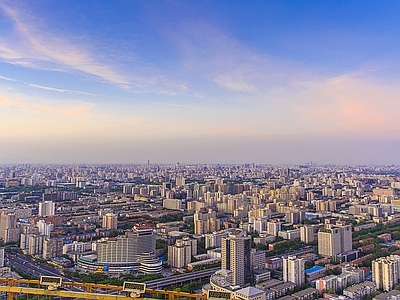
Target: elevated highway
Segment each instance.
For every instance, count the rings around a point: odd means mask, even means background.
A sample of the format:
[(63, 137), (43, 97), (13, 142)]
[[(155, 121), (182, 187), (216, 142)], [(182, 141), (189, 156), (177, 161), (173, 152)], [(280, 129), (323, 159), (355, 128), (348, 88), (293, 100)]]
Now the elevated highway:
[(187, 282), (208, 278), (217, 271), (221, 269), (220, 267), (215, 267), (217, 268), (213, 268), (194, 272), (182, 274), (154, 280), (152, 280), (145, 282), (147, 287), (153, 289), (161, 289), (167, 286), (174, 285), (179, 285), (184, 283)]

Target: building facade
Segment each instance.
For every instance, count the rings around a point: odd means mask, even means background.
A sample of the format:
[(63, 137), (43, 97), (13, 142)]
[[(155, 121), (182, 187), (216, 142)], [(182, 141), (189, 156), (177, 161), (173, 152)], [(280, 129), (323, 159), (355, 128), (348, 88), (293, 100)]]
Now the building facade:
[(326, 224), (325, 228), (321, 229), (318, 233), (318, 254), (326, 256), (332, 257), (341, 253), (352, 249), (352, 225), (344, 225), (338, 226), (330, 224)]
[(108, 238), (101, 240), (97, 243), (97, 258), (99, 262), (111, 262), (113, 263), (122, 262), (126, 263), (135, 262), (140, 254), (144, 253), (153, 252), (155, 251), (155, 237), (151, 228), (134, 228), (134, 231), (130, 232), (126, 232), (126, 234), (115, 238)]
[(241, 286), (250, 285), (254, 285), (254, 275), (252, 266), (250, 253), (251, 251), (251, 237), (246, 235), (245, 231), (237, 230), (226, 238), (222, 240), (222, 269), (226, 269), (232, 271), (232, 284)]
[(305, 282), (305, 263), (304, 259), (298, 258), (295, 257), (297, 256), (288, 256), (288, 258), (284, 258), (283, 261), (283, 281), (286, 282), (291, 282), (299, 286), (303, 285)]
[(399, 282), (400, 276), (400, 256), (396, 255), (391, 255), (386, 257), (382, 257), (374, 260), (372, 263), (372, 281), (376, 284), (377, 288), (385, 291), (389, 291), (393, 289)]

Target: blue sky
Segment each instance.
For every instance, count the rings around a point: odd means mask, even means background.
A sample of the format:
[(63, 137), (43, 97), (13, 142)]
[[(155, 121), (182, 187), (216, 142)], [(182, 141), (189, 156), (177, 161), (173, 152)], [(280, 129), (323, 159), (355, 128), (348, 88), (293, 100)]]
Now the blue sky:
[(1, 1), (0, 6), (0, 124), (2, 133), (0, 163), (145, 163), (148, 159), (155, 163), (240, 163), (247, 162), (284, 164), (309, 162), (347, 164), (399, 164), (400, 131), (399, 36), (400, 3), (395, 1), (71, 1)]

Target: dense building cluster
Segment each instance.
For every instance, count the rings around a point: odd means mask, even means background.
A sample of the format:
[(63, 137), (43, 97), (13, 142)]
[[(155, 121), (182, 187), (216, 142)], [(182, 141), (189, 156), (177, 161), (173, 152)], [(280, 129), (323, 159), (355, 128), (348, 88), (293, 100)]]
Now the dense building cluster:
[(327, 293), (343, 296), (372, 294), (378, 290), (391, 291), (400, 283), (399, 260), (400, 250), (400, 168), (393, 166), (372, 167), (362, 166), (318, 166), (314, 164), (295, 166), (279, 166), (250, 164), (238, 165), (147, 165), (76, 165), (72, 166), (38, 165), (0, 165), (0, 239), (5, 244), (16, 244), (27, 254), (54, 262), (63, 255), (70, 258), (78, 271), (107, 273), (111, 276), (126, 272), (169, 275), (175, 272), (195, 271), (201, 268), (220, 266), (204, 290), (216, 290), (234, 293), (245, 299), (275, 299), (298, 291), (303, 300)]

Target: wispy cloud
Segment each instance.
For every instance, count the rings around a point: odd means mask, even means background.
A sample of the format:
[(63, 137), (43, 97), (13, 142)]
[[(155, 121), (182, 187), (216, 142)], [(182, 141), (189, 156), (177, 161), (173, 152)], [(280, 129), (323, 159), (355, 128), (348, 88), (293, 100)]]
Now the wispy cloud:
[(36, 84), (12, 78), (0, 75), (0, 79), (7, 81), (18, 83), (34, 88), (43, 90), (61, 93), (73, 94), (77, 94), (89, 96), (98, 96), (106, 98), (107, 97), (112, 97), (101, 94), (92, 93), (84, 91), (76, 90), (64, 89), (48, 86)]
[(230, 94), (229, 101), (238, 100), (240, 104), (244, 98), (250, 101), (255, 98), (267, 100), (264, 96), (270, 90), (289, 85), (297, 76), (306, 77), (305, 71), (299, 64), (274, 58), (266, 52), (262, 53), (250, 47), (221, 27), (197, 19), (183, 21), (176, 26), (165, 29), (166, 36), (171, 39), (171, 43), (181, 51), (184, 67), (186, 71), (201, 77), (211, 84), (216, 84), (224, 91)]
[(81, 71), (101, 78), (109, 82), (123, 86), (129, 83), (126, 78), (113, 68), (97, 60), (89, 51), (85, 50), (82, 46), (74, 44), (63, 38), (58, 37), (38, 27), (38, 24), (26, 13), (21, 10), (1, 2), (0, 7), (13, 23), (16, 34), (12, 37), (3, 37), (0, 43), (0, 55), (3, 59), (12, 63), (28, 66), (32, 66), (43, 67), (43, 62), (48, 62), (53, 63), (62, 67)]

